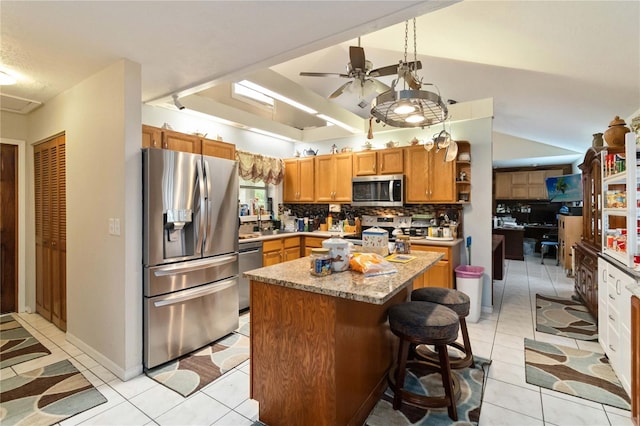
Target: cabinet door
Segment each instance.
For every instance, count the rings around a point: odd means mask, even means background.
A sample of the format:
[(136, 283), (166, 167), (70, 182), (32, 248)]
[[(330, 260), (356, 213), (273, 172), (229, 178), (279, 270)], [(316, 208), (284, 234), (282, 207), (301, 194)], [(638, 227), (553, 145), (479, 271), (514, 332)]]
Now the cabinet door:
[(203, 139), (201, 140), (202, 146), (202, 154), (204, 155), (222, 158), (226, 159), (235, 160), (235, 145), (233, 144), (215, 140)]
[(448, 261), (439, 261), (434, 265), (430, 269), (426, 271), (424, 281), (424, 287), (432, 287), (453, 288), (452, 280), (449, 276), (449, 272), (450, 270)]
[(544, 170), (538, 170), (534, 171), (529, 171), (528, 174), (528, 184), (531, 185), (545, 185), (546, 171)]
[(446, 150), (442, 149), (437, 153), (435, 149), (429, 152), (430, 156), (429, 167), (429, 202), (439, 202), (452, 203), (457, 201), (455, 190), (455, 179), (454, 175), (455, 171), (455, 161), (446, 162), (445, 159)]
[(284, 249), (284, 262), (300, 258), (300, 247), (290, 247), (292, 248), (288, 248)]
[(406, 185), (405, 190), (406, 204), (429, 202), (429, 183), (427, 179), (429, 165), (428, 163), (429, 159), (428, 152), (421, 146), (419, 147), (411, 147), (405, 149), (404, 161), (405, 181)]
[(529, 183), (529, 173), (527, 172), (512, 172), (511, 175), (512, 181), (512, 185), (528, 185)]
[(305, 202), (309, 203), (314, 201), (314, 158), (306, 158), (304, 159), (299, 159), (298, 174), (299, 174), (298, 201), (301, 202)]
[(185, 134), (165, 129), (163, 132), (163, 148), (178, 151), (199, 154), (202, 152), (201, 147), (201, 140), (199, 136)]
[(146, 125), (142, 125), (142, 148), (150, 147), (157, 148), (162, 148), (162, 129)]
[(548, 198), (546, 187), (540, 185), (536, 185), (534, 186), (530, 186), (527, 188), (528, 198), (530, 199), (534, 199), (543, 200)]
[(296, 159), (285, 159), (284, 162), (285, 170), (283, 182), (283, 202), (298, 202), (299, 169), (299, 161)]
[(632, 338), (631, 343), (632, 370), (631, 374), (632, 376), (631, 383), (632, 387), (631, 391), (632, 407), (632, 418), (637, 426), (640, 426), (640, 298), (633, 296), (631, 302), (631, 334)]
[(346, 203), (351, 202), (352, 196), (352, 158), (351, 154), (340, 154), (334, 155), (333, 162), (334, 160), (333, 179), (333, 202), (342, 202)]
[(353, 153), (352, 159), (353, 163), (353, 172), (354, 176), (363, 176), (374, 175), (377, 173), (376, 166), (377, 158), (376, 151), (365, 151), (357, 152)]
[(398, 148), (396, 149), (387, 149), (379, 151), (377, 156), (378, 158), (378, 174), (402, 174), (404, 169), (403, 158), (404, 149)]
[(510, 173), (506, 173), (495, 173), (495, 199), (507, 199), (511, 198), (511, 177)]
[(264, 252), (263, 253), (263, 267), (265, 266), (269, 266), (277, 264), (282, 262), (282, 253), (279, 249), (278, 251)]
[(525, 186), (512, 186), (511, 191), (511, 198), (514, 199), (524, 199), (528, 198), (528, 188)]

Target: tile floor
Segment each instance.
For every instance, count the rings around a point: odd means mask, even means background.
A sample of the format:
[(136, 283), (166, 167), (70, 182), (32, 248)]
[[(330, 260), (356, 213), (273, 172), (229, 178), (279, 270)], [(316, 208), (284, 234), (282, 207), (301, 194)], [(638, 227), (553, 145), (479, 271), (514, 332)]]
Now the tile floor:
[[(523, 337), (596, 351), (601, 351), (597, 343), (580, 341), (535, 332), (535, 293), (567, 296), (573, 293), (573, 282), (550, 258), (542, 265), (538, 256), (528, 256), (525, 261), (507, 261), (505, 280), (494, 282), (494, 313), (483, 313), (479, 323), (468, 324), (474, 353), (492, 360), (483, 401), (479, 426), (500, 425), (632, 425), (629, 412), (527, 384), (525, 380)], [(81, 425), (251, 425), (258, 417), (258, 404), (249, 398), (249, 361), (243, 363), (208, 386), (186, 399), (143, 375), (126, 382), (120, 380), (88, 356), (66, 341), (62, 332), (36, 314), (20, 314), (19, 321), (51, 351), (51, 355), (0, 370), (1, 379), (67, 358), (107, 397), (108, 402), (61, 422), (61, 426)]]

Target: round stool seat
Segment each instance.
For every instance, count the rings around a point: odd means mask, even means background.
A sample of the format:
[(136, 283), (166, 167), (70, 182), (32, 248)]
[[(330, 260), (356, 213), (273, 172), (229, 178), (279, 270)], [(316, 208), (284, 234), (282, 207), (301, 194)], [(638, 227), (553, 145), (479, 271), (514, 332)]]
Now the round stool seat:
[(420, 301), (429, 302), (445, 306), (452, 310), (460, 317), (465, 317), (469, 315), (470, 307), (470, 299), (468, 295), (458, 290), (436, 287), (424, 287), (412, 291), (411, 296), (411, 301)]
[(398, 336), (403, 336), (415, 342), (452, 342), (457, 339), (459, 328), (459, 319), (457, 314), (446, 306), (438, 305), (434, 303), (419, 301), (413, 301), (395, 305), (390, 307), (388, 312), (391, 331)]

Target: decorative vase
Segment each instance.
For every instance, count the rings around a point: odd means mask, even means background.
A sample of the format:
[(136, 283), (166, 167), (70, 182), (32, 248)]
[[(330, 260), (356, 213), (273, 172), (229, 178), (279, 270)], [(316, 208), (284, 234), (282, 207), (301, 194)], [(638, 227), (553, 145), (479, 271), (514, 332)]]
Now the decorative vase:
[(604, 133), (604, 139), (608, 146), (624, 146), (625, 134), (631, 131), (626, 125), (625, 121), (618, 116), (615, 116), (614, 120), (609, 123), (609, 127)]
[(604, 142), (603, 139), (603, 133), (595, 133), (597, 134), (593, 134), (593, 138), (592, 145), (593, 148), (599, 148), (603, 147)]

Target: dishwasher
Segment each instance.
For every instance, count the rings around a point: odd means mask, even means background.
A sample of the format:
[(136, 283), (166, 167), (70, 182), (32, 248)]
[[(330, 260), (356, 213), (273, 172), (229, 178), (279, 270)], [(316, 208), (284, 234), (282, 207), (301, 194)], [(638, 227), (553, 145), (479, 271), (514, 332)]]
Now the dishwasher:
[(239, 242), (239, 258), (238, 262), (239, 270), (239, 289), (238, 293), (239, 297), (239, 310), (243, 310), (249, 307), (249, 300), (250, 286), (249, 279), (242, 276), (244, 272), (262, 267), (263, 256), (262, 245), (261, 241), (245, 242)]

